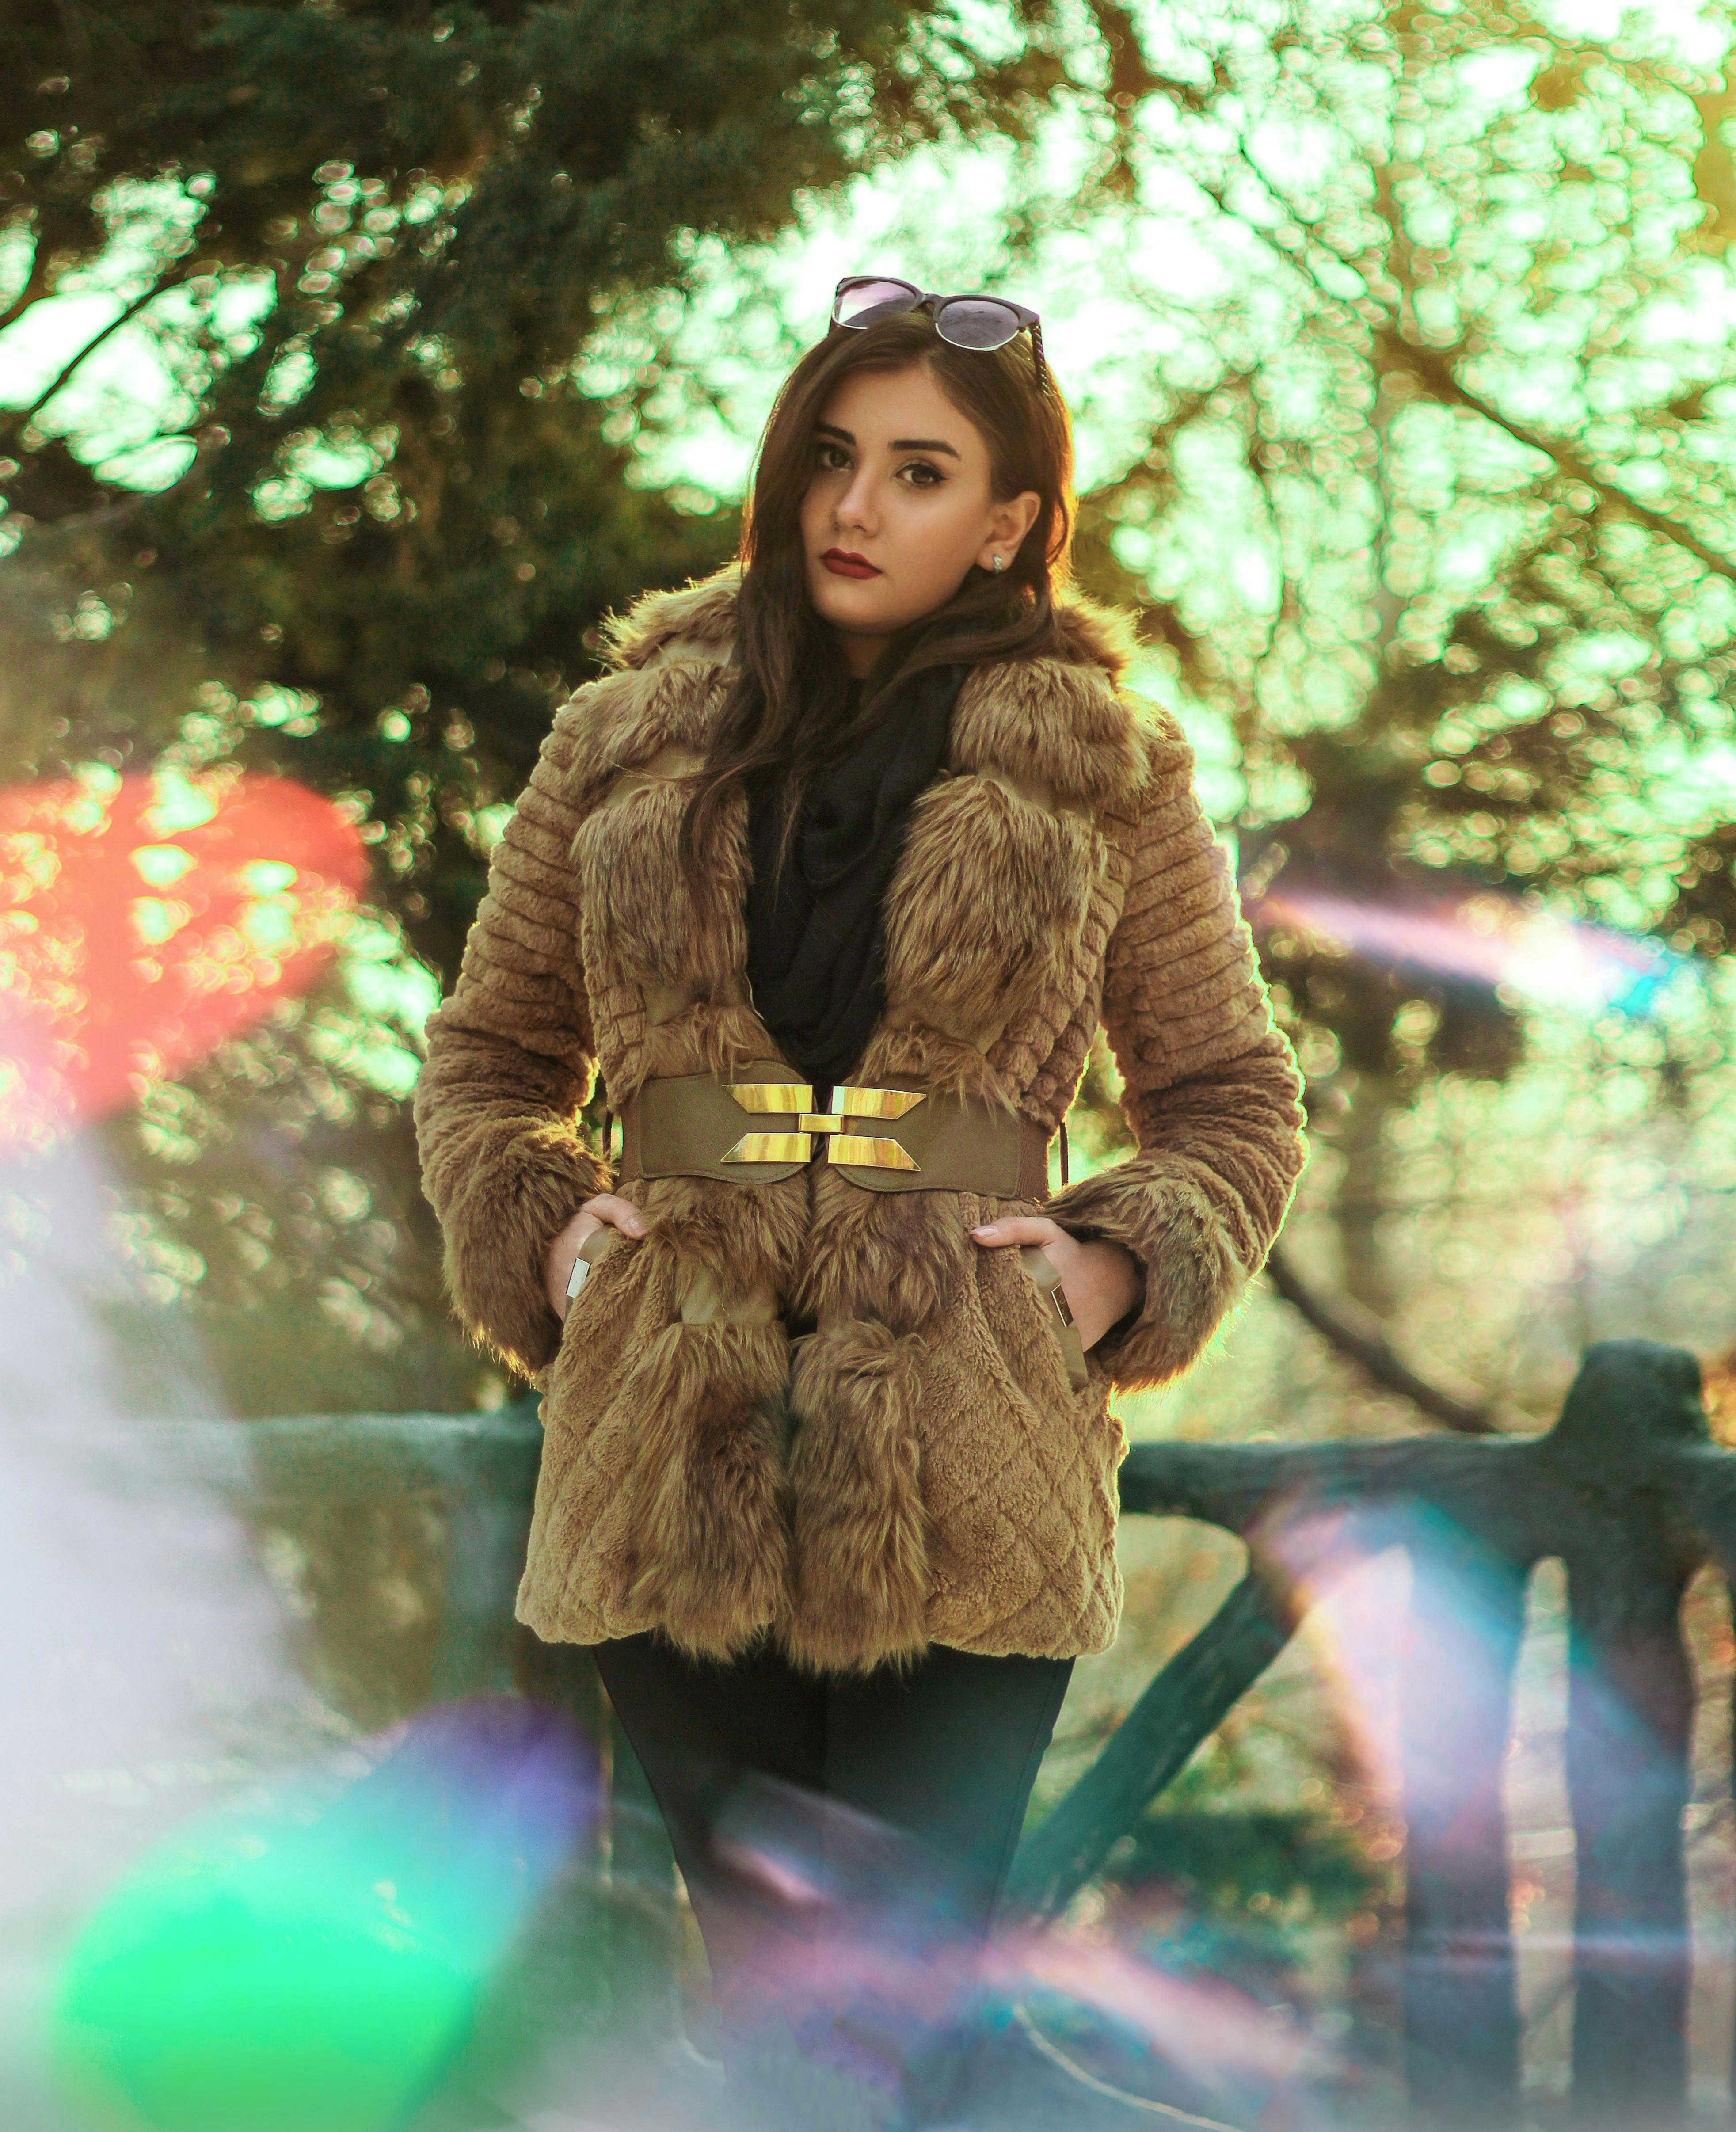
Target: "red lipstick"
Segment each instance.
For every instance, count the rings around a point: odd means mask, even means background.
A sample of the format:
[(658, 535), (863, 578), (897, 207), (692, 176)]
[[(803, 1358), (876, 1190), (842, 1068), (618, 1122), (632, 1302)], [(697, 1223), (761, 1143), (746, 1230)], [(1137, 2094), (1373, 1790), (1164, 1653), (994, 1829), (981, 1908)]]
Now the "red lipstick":
[(834, 548), (825, 552), (820, 559), (824, 566), (832, 574), (864, 580), (883, 574), (862, 555)]

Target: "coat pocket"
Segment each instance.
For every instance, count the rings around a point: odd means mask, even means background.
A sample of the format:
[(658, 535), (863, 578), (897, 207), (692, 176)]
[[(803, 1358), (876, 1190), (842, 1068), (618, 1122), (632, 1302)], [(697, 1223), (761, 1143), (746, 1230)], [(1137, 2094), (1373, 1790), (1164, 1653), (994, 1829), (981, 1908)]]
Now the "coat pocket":
[(1083, 1345), (1062, 1285), (1059, 1272), (1043, 1245), (1029, 1245), (1019, 1247), (1019, 1265), (1035, 1289), (1043, 1317), (1056, 1338), (1071, 1389), (1077, 1394), (1086, 1389), (1090, 1381)]

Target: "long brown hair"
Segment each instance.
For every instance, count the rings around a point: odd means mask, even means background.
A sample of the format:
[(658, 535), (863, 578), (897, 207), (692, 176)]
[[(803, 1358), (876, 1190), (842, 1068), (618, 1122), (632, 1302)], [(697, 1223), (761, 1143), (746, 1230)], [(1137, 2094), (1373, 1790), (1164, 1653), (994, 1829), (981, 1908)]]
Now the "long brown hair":
[(734, 677), (686, 814), (683, 843), (695, 867), (733, 781), (759, 770), (776, 772), (784, 794), (785, 831), (802, 789), (846, 725), (848, 677), (837, 642), (809, 600), (799, 512), (814, 470), (815, 428), (839, 382), (853, 372), (926, 366), (943, 392), (981, 434), (990, 450), (991, 492), (998, 501), (1034, 491), (1041, 499), (1037, 517), (1003, 575), (972, 567), (954, 597), (903, 631), (885, 647), (864, 691), (864, 721), (889, 690), (923, 668), (952, 663), (974, 665), (1042, 653), (1056, 642), (1055, 589), (1066, 583), (1072, 526), (1072, 442), (1069, 416), (1052, 377), (1042, 389), (1025, 335), (995, 352), (958, 348), (940, 337), (926, 313), (910, 311), (861, 329), (835, 328), (800, 358), (780, 390), (765, 430), (742, 535)]

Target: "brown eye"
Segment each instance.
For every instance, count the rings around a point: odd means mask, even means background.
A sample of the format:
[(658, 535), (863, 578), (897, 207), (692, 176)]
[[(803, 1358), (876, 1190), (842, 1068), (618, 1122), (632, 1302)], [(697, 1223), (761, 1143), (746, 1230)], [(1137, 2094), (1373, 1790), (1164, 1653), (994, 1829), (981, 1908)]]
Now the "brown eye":
[(938, 485), (945, 478), (940, 469), (931, 462), (918, 461), (910, 463), (899, 472), (909, 478), (909, 485), (925, 489)]

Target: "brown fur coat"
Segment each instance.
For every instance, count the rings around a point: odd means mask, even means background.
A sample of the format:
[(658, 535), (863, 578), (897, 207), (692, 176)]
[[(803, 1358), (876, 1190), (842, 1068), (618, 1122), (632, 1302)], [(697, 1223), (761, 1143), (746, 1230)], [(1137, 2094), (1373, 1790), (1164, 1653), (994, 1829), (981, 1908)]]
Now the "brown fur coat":
[[(542, 1388), (547, 1435), (519, 1614), (547, 1640), (595, 1642), (657, 1626), (688, 1649), (725, 1655), (768, 1630), (800, 1663), (846, 1669), (918, 1654), (930, 1640), (981, 1652), (1072, 1655), (1106, 1647), (1118, 1623), (1115, 1471), (1125, 1448), (1110, 1389), (1161, 1384), (1189, 1366), (1270, 1248), (1302, 1163), (1297, 1072), (1270, 1016), (1230, 878), (1192, 789), (1191, 755), (1173, 723), (1119, 689), (1125, 649), (1105, 617), (1071, 607), (1057, 654), (976, 670), (959, 697), (945, 773), (919, 800), (887, 900), (887, 1007), (851, 1081), (918, 1075), (929, 1087), (986, 1094), (1053, 1131), (1069, 1107), (1100, 1015), (1119, 1063), (1138, 1154), (1038, 1203), (936, 1191), (869, 1192), (822, 1163), (773, 1184), (620, 1178), (651, 1227), (606, 1253), (562, 1323), (545, 1299), (544, 1266), (551, 1239), (611, 1174), (574, 1120), (599, 1064), (617, 1110), (648, 1075), (720, 1072), (780, 1055), (746, 1000), (743, 800), (696, 886), (677, 859), (682, 773), (699, 758), (722, 697), (735, 598), (729, 574), (642, 603), (616, 635), (614, 670), (563, 708), (500, 847), (453, 996), (433, 1019), (416, 1107), (426, 1188), (444, 1227), (450, 1288), (464, 1321)], [(1088, 1386), (1072, 1389), (1056, 1329), (1015, 1250), (976, 1246), (970, 1226), (1000, 1213), (1033, 1212), (1127, 1246), (1147, 1271), (1144, 1306), (1090, 1351)], [(821, 1324), (792, 1346), (786, 1308)]]

